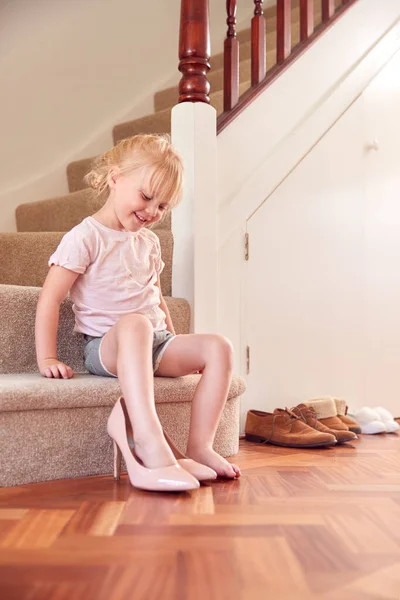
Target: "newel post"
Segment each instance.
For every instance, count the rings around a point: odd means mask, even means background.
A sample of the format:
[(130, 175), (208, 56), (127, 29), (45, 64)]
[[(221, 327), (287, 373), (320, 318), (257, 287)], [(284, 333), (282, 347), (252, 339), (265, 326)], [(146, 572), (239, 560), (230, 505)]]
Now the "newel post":
[(208, 0), (181, 0), (181, 20), (179, 50), (179, 69), (182, 74), (179, 90), (179, 102), (171, 111), (171, 130), (172, 142), (183, 158), (184, 168), (184, 186), (182, 202), (172, 211), (172, 229), (174, 240), (172, 279), (173, 295), (187, 300), (191, 307), (191, 331), (201, 333), (218, 331), (218, 195), (216, 110), (210, 104), (209, 93), (210, 87), (207, 77), (210, 53), (209, 18)]
[(180, 36), (179, 41), (179, 71), (183, 74), (179, 86), (179, 102), (202, 102), (209, 103), (210, 85), (207, 78), (207, 74), (210, 68), (210, 44), (209, 21), (209, 7), (208, 0), (181, 0)]

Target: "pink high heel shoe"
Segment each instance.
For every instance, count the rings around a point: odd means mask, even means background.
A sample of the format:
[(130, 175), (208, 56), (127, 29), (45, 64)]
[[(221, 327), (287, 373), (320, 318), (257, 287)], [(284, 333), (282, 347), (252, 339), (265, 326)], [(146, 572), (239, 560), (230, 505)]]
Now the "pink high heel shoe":
[(179, 464), (199, 481), (215, 480), (217, 477), (217, 473), (211, 468), (185, 456), (185, 455), (180, 452), (166, 432), (163, 430), (166, 440)]
[[(127, 411), (124, 399), (121, 396), (112, 410), (107, 423), (107, 431), (113, 441), (114, 451), (114, 479), (120, 479), (121, 461), (123, 455), (131, 484), (137, 488), (153, 491), (185, 491), (197, 489), (200, 485), (197, 479), (179, 465), (178, 464), (157, 468), (151, 469), (144, 467), (142, 461), (135, 455), (133, 440), (132, 428)], [(128, 439), (131, 435), (132, 439)]]

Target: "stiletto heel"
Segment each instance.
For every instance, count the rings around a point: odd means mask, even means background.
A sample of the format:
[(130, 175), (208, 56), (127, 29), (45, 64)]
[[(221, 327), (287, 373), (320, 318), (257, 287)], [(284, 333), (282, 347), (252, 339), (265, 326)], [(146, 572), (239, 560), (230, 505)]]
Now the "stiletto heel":
[(163, 432), (167, 442), (171, 449), (178, 463), (182, 467), (192, 475), (199, 481), (213, 480), (217, 478), (217, 474), (214, 470), (207, 466), (197, 462), (180, 452), (164, 429)]
[(121, 396), (113, 408), (109, 417), (107, 424), (107, 431), (114, 444), (114, 476), (119, 479), (121, 458), (124, 457), (125, 462), (129, 478), (132, 485), (138, 488), (153, 491), (185, 491), (197, 489), (200, 484), (188, 471), (184, 469), (178, 464), (152, 469), (146, 468), (135, 452), (132, 427), (129, 418), (124, 399)]
[(114, 456), (114, 479), (116, 480), (120, 480), (121, 464), (122, 458), (122, 454), (115, 440), (112, 440), (113, 444)]

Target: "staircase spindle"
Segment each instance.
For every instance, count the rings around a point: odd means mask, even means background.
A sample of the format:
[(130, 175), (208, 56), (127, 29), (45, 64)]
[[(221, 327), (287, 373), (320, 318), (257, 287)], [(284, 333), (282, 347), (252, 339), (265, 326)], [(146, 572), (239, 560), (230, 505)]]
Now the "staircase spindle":
[(277, 0), (277, 63), (280, 64), (284, 62), (289, 56), (291, 52), (291, 0)]
[(335, 9), (335, 4), (334, 0), (322, 0), (322, 22), (326, 22), (334, 15)]
[(251, 22), (251, 85), (253, 86), (258, 84), (266, 76), (266, 24), (262, 6), (263, 0), (254, 0), (255, 7), (254, 12), (254, 16)]
[(303, 41), (307, 40), (312, 34), (314, 30), (314, 5), (313, 0), (300, 0), (300, 40)]
[(210, 84), (207, 78), (207, 74), (210, 68), (210, 44), (209, 21), (209, 9), (208, 0), (181, 0), (180, 32), (179, 47), (179, 70), (182, 74), (179, 86), (179, 102), (189, 101), (210, 103), (209, 93), (210, 89)]
[(227, 32), (227, 36), (224, 43), (224, 111), (230, 110), (237, 104), (239, 96), (239, 43), (236, 37), (236, 20), (237, 0), (226, 0), (227, 19), (226, 22), (228, 26)]

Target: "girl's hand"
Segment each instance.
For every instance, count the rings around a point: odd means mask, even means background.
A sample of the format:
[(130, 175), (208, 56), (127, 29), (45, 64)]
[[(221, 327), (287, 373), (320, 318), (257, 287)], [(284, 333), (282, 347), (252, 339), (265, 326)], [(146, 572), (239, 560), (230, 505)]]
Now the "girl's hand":
[(61, 378), (68, 379), (73, 377), (74, 373), (72, 368), (55, 358), (50, 358), (42, 361), (39, 366), (39, 369), (42, 376), (50, 378)]

